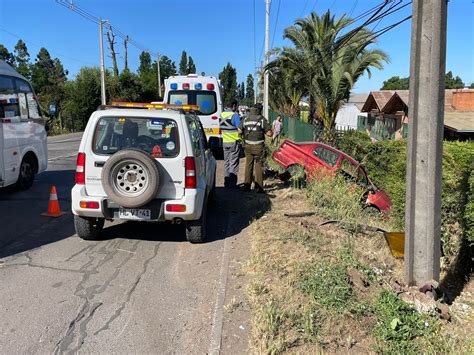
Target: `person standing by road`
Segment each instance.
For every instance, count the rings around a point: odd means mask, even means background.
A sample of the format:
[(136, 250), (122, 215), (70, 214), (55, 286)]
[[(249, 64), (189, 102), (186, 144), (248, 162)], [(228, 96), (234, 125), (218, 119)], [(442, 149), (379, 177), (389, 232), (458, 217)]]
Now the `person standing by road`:
[(264, 193), (263, 184), (263, 179), (262, 162), (264, 151), (265, 135), (270, 136), (272, 133), (270, 125), (266, 119), (261, 115), (262, 105), (258, 103), (250, 110), (250, 115), (240, 122), (239, 129), (244, 141), (246, 162), (245, 163), (245, 172), (244, 191), (250, 191), (251, 185), (254, 176), (255, 174), (255, 190), (260, 193)]
[(273, 136), (272, 139), (272, 144), (275, 144), (275, 141), (278, 145), (280, 141), (280, 137), (282, 128), (281, 115), (278, 115), (272, 125)]
[(240, 122), (241, 122), (240, 117), (237, 112), (238, 106), (238, 102), (235, 100), (229, 102), (224, 110), (221, 114), (220, 121), (220, 127), (223, 140), (224, 162), (224, 186), (230, 188), (236, 187), (238, 177), (240, 153), (241, 147), (238, 129)]

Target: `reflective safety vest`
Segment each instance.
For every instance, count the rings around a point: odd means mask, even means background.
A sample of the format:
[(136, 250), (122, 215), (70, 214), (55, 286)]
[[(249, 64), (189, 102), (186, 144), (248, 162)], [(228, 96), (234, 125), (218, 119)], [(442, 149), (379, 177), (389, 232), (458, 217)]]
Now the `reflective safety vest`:
[(223, 143), (233, 143), (239, 141), (240, 141), (238, 130), (239, 129), (233, 126), (231, 121), (232, 117), (235, 113), (231, 111), (225, 111), (221, 113), (221, 117), (219, 121), (220, 123), (220, 127), (223, 140)]

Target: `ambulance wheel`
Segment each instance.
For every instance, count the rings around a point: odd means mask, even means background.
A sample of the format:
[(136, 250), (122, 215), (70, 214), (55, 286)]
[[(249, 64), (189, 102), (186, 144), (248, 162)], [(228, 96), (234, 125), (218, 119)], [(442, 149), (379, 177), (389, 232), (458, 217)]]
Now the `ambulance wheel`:
[(30, 188), (34, 182), (36, 171), (35, 161), (33, 157), (26, 155), (23, 159), (21, 163), (19, 171), (19, 176), (16, 185), (19, 190), (26, 190)]
[(74, 224), (76, 233), (81, 239), (86, 240), (94, 240), (99, 238), (101, 234), (104, 225), (105, 219), (103, 218), (93, 218), (81, 217), (74, 214)]
[(205, 241), (207, 228), (207, 200), (203, 207), (202, 215), (200, 219), (196, 221), (191, 221), (187, 222), (185, 227), (186, 231), (186, 238), (189, 242), (194, 244), (197, 243), (202, 243)]

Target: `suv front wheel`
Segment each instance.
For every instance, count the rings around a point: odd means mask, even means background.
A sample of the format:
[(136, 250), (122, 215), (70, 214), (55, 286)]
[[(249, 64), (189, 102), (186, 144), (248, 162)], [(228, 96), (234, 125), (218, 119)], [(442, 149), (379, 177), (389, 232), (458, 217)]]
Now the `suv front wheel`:
[(100, 235), (102, 231), (104, 225), (105, 219), (103, 218), (93, 218), (81, 217), (74, 214), (74, 221), (75, 229), (77, 234), (81, 239), (88, 240), (93, 240), (97, 239)]
[(205, 200), (200, 220), (186, 222), (186, 227), (185, 225), (186, 232), (186, 236), (187, 240), (191, 243), (202, 243), (205, 241), (207, 229), (207, 200)]

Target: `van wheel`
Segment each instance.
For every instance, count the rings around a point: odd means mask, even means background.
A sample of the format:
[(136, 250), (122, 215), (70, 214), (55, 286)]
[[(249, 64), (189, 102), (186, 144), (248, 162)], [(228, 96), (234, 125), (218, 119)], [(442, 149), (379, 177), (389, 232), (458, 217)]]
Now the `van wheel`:
[(200, 219), (196, 221), (190, 221), (186, 223), (186, 236), (187, 240), (191, 243), (202, 243), (205, 241), (207, 226), (207, 202), (206, 200), (203, 209), (202, 214)]
[(75, 229), (77, 234), (81, 239), (88, 240), (93, 240), (97, 239), (100, 235), (102, 231), (104, 225), (105, 219), (101, 218), (93, 218), (81, 217), (74, 214), (74, 221)]
[(29, 156), (25, 156), (22, 161), (20, 167), (19, 172), (19, 176), (16, 184), (17, 188), (21, 190), (25, 190), (29, 189), (32, 185), (34, 181), (36, 172), (35, 169), (35, 163), (33, 159)]

